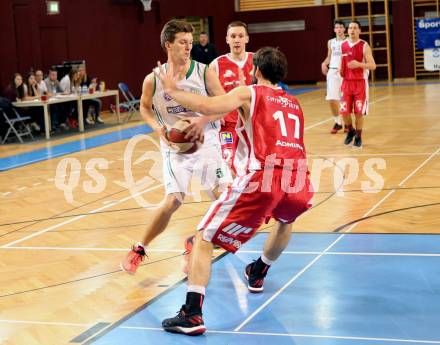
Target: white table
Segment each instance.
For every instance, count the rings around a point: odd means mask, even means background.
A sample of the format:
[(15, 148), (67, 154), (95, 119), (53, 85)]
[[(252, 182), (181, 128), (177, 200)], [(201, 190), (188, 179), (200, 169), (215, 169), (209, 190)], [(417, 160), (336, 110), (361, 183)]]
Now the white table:
[[(119, 100), (119, 94), (118, 90), (108, 90), (104, 91), (97, 91), (91, 94), (89, 93), (80, 95), (80, 101), (84, 100), (100, 98), (111, 96), (115, 96), (116, 100), (116, 108), (117, 120), (119, 124), (120, 122)], [(82, 102), (78, 102), (78, 119), (80, 130), (80, 131), (84, 131), (84, 127), (83, 110)]]
[(45, 130), (46, 139), (50, 139), (50, 132), (51, 126), (49, 106), (53, 104), (61, 103), (65, 102), (76, 101), (78, 106), (78, 127), (80, 132), (84, 132), (84, 118), (82, 102), (83, 100), (99, 98), (110, 96), (116, 96), (116, 110), (118, 122), (120, 124), (119, 100), (119, 94), (118, 90), (108, 90), (106, 91), (97, 91), (92, 94), (72, 95), (74, 94), (66, 95), (58, 95), (51, 97), (46, 101), (36, 100), (13, 102), (13, 106), (18, 108), (23, 107), (23, 108), (30, 107), (43, 107), (44, 112), (44, 116)]

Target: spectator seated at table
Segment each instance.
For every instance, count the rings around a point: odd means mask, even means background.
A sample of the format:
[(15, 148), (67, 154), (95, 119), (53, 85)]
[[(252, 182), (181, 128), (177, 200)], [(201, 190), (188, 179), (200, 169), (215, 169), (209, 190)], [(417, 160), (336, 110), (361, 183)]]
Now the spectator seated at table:
[[(23, 83), (23, 79), (21, 73), (14, 73), (11, 84), (7, 86), (4, 92), (4, 97), (8, 99), (11, 103), (20, 101), (33, 100), (37, 98), (35, 97), (28, 96), (27, 92), (27, 86)], [(24, 115), (28, 115), (34, 118), (32, 115), (33, 111), (31, 108), (20, 108), (19, 112)], [(31, 127), (34, 131), (39, 132), (42, 128), (34, 121), (30, 123)]]
[[(67, 115), (70, 114), (72, 108), (72, 104), (68, 103), (62, 103), (54, 104), (50, 105), (50, 109), (52, 128), (56, 130), (57, 129), (65, 130), (69, 129), (67, 122)], [(58, 74), (57, 70), (54, 68), (50, 68), (47, 77), (44, 81), (46, 91), (48, 97), (52, 97), (63, 93), (63, 91), (60, 86), (60, 83), (57, 78)]]
[[(60, 87), (64, 94), (80, 94), (80, 82), (79, 73), (77, 68), (72, 68), (69, 73), (62, 78), (60, 82)], [(78, 113), (77, 106), (76, 102), (72, 107), (71, 105), (70, 111), (68, 115), (68, 123), (70, 127), (74, 128), (78, 128)]]
[[(100, 111), (102, 107), (102, 101), (99, 99), (89, 99), (83, 101), (83, 107), (84, 115), (85, 119), (88, 124), (98, 123), (102, 123), (104, 122), (100, 116)], [(96, 84), (97, 80), (96, 78), (92, 78), (87, 75), (86, 67), (83, 63), (79, 67), (79, 71), (80, 81), (81, 87), (86, 86), (88, 90), (91, 88), (94, 92), (96, 89)], [(93, 119), (89, 119), (89, 110), (92, 106), (94, 109), (93, 115)]]

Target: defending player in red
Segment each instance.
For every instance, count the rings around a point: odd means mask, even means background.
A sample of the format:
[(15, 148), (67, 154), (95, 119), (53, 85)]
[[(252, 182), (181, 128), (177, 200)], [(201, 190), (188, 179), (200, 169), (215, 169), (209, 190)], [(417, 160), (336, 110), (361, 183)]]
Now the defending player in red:
[[(367, 42), (360, 38), (361, 26), (358, 21), (350, 21), (348, 28), (348, 39), (342, 43), (341, 47), (342, 57), (340, 71), (343, 80), (341, 89), (342, 93), (340, 104), (340, 113), (343, 117), (344, 123), (348, 131), (344, 144), (349, 146), (354, 139), (353, 147), (362, 148), (362, 140), (363, 116), (368, 114), (368, 82), (369, 70), (375, 70), (376, 66), (371, 49)], [(351, 115), (353, 112), (355, 116), (355, 128), (353, 128)]]
[(257, 80), (257, 85), (239, 87), (222, 96), (208, 98), (178, 90), (170, 67), (167, 72), (161, 67), (159, 77), (167, 93), (182, 105), (206, 115), (227, 113), (234, 109), (241, 109), (237, 127), (239, 142), (237, 151), (243, 158), (242, 175), (236, 177), (233, 183), (210, 208), (199, 225), (192, 252), (191, 251), (186, 301), (176, 317), (164, 320), (162, 325), (165, 330), (191, 335), (202, 334), (206, 330), (202, 316), (202, 308), (206, 289), (210, 277), (211, 261), (214, 243), (233, 253), (253, 236), (260, 226), (271, 218), (275, 219), (276, 223), (265, 244), (263, 253), (258, 260), (247, 265), (244, 271), (249, 291), (254, 292), (262, 292), (265, 277), (272, 263), (280, 256), (290, 239), (292, 224), (296, 218), (309, 208), (312, 195), (306, 161), (306, 153), (303, 140), (304, 122), (302, 110), (297, 100), (276, 85), (285, 77), (287, 70), (287, 61), (285, 55), (275, 48), (265, 47), (256, 52), (253, 59), (255, 76)]
[[(225, 91), (228, 92), (241, 85), (252, 85), (252, 73), (253, 65), (252, 61), (253, 53), (246, 52), (246, 45), (249, 41), (247, 25), (243, 22), (239, 21), (235, 21), (228, 24), (226, 41), (230, 48), (230, 53), (218, 57), (210, 64), (210, 68), (215, 71)], [(236, 172), (234, 161), (238, 138), (235, 130), (238, 119), (238, 111), (235, 109), (224, 117), (220, 132), (220, 139), (223, 157), (235, 175)]]

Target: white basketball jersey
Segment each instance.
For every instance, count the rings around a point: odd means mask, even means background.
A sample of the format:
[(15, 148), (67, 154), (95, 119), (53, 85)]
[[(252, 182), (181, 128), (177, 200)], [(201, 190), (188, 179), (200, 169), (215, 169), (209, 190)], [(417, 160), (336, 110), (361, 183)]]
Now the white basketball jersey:
[(341, 52), (341, 44), (346, 40), (339, 40), (336, 38), (334, 38), (330, 40), (330, 47), (332, 52), (329, 65), (330, 68), (336, 68), (336, 69), (340, 67), (342, 53)]
[[(153, 104), (157, 119), (160, 124), (169, 128), (180, 119), (203, 116), (201, 114), (185, 108), (165, 93), (159, 79), (155, 77), (155, 87), (153, 97)], [(207, 96), (207, 93), (205, 81), (205, 76), (207, 65), (191, 60), (190, 67), (185, 78), (177, 82), (177, 87), (185, 91), (200, 95)], [(204, 145), (209, 145), (216, 144), (220, 145), (219, 140), (219, 131), (220, 125), (219, 120), (215, 122), (209, 122), (205, 128), (204, 137)], [(162, 149), (170, 150), (170, 147), (161, 141), (161, 145)], [(165, 64), (163, 68), (167, 69), (167, 64)]]

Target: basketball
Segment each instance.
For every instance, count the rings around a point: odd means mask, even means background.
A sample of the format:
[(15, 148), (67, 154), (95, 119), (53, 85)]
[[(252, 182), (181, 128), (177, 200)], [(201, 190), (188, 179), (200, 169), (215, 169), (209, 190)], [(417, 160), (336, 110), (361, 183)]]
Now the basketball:
[(179, 153), (183, 153), (188, 154), (193, 153), (197, 151), (202, 144), (198, 141), (192, 142), (188, 139), (185, 139), (186, 131), (191, 123), (185, 119), (181, 119), (175, 123), (167, 132), (167, 137), (170, 143), (172, 148), (176, 150)]

